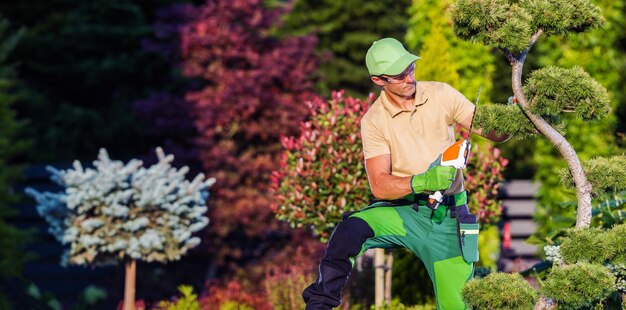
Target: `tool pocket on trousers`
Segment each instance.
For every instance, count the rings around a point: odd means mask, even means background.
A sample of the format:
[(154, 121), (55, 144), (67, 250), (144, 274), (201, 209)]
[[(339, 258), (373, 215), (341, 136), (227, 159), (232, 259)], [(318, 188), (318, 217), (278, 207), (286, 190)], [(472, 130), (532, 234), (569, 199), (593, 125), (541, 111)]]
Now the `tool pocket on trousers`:
[(458, 222), (458, 236), (459, 244), (462, 254), (464, 260), (468, 263), (473, 263), (479, 260), (478, 242), (479, 230), (479, 223), (464, 223)]

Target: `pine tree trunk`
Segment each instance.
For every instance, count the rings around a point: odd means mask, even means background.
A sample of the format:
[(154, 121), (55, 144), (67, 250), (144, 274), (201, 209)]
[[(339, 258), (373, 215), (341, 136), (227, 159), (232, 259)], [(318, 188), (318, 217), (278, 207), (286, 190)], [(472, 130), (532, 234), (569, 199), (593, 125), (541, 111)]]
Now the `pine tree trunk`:
[[(505, 54), (512, 66), (512, 88), (517, 101), (525, 115), (533, 124), (537, 130), (547, 138), (555, 147), (563, 157), (573, 178), (576, 188), (578, 205), (577, 206), (577, 213), (576, 228), (582, 229), (590, 227), (592, 212), (591, 199), (592, 185), (588, 180), (576, 152), (569, 142), (556, 130), (547, 122), (541, 117), (530, 112), (530, 107), (523, 90), (522, 78), (524, 62), (528, 53), (536, 41), (544, 33), (541, 29), (532, 35), (528, 48), (519, 55), (514, 55), (509, 51), (505, 50)], [(556, 305), (543, 294), (535, 305), (534, 310), (551, 310), (556, 308)]]
[(126, 261), (125, 268), (125, 284), (124, 295), (123, 310), (135, 310), (135, 295), (136, 273), (136, 260), (130, 259)]
[(534, 308), (532, 309), (535, 310), (551, 310), (556, 309), (556, 305), (551, 301), (546, 298), (545, 296), (541, 296), (538, 302), (536, 303)]
[[(577, 198), (578, 202), (576, 228), (588, 228), (590, 225), (592, 214), (591, 197), (592, 185), (588, 180), (586, 176), (576, 152), (566, 139), (548, 123), (541, 117), (530, 112), (529, 105), (523, 91), (522, 76), (524, 61), (527, 51), (518, 58), (514, 58), (509, 54), (507, 55), (512, 65), (512, 86), (514, 94), (519, 104), (523, 110), (527, 118), (532, 122), (539, 132), (545, 136), (556, 148), (564, 158), (567, 164), (576, 186)], [(535, 36), (531, 44), (541, 35), (539, 31)]]

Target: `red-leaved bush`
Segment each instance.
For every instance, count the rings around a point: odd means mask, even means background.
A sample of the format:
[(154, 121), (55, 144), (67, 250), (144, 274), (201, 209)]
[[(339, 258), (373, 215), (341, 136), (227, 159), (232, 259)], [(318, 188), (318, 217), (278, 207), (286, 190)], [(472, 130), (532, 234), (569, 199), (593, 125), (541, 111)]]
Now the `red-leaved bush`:
[(498, 191), (500, 184), (499, 182), (503, 180), (502, 171), (508, 165), (508, 160), (502, 157), (499, 149), (495, 147), (474, 145), (470, 158), (468, 168), (468, 172), (465, 176), (465, 186), (470, 194), (468, 203), (471, 211), (479, 216), (480, 223), (484, 225), (497, 224), (502, 214), (502, 201), (497, 199)]
[[(234, 270), (251, 261), (257, 261), (275, 248), (283, 248), (290, 238), (291, 230), (274, 217), (270, 207), (273, 197), (269, 192), (270, 172), (279, 168), (280, 148), (280, 136), (297, 134), (298, 125), (308, 114), (304, 103), (315, 98), (312, 76), (318, 64), (313, 51), (317, 40), (312, 36), (278, 38), (272, 35), (283, 9), (265, 7), (263, 0), (210, 0), (199, 6), (187, 4), (175, 5), (159, 13), (154, 40), (145, 43), (147, 48), (159, 51), (177, 64), (184, 78), (180, 100), (173, 95), (156, 94), (138, 104), (138, 110), (151, 117), (155, 125), (163, 128), (157, 134), (172, 138), (171, 131), (178, 128), (190, 133), (189, 125), (194, 126), (193, 137), (186, 137), (193, 147), (188, 153), (197, 155), (203, 171), (218, 179), (211, 192), (208, 215), (211, 220), (207, 233), (203, 238), (203, 249), (218, 267), (217, 271)], [(182, 109), (167, 108), (172, 103)], [(168, 121), (167, 115), (173, 115), (172, 121)], [(154, 115), (158, 109), (163, 116)]]
[(270, 310), (274, 308), (269, 303), (267, 297), (264, 293), (248, 293), (239, 282), (233, 280), (223, 285), (218, 285), (216, 284), (208, 286), (207, 295), (199, 298), (201, 309), (241, 309)]
[[(500, 187), (500, 182), (503, 181), (503, 171), (508, 164), (509, 160), (501, 156), (501, 150), (489, 144), (480, 145), (476, 143), (472, 145), (472, 149), (466, 170), (464, 174), (465, 178), (465, 187), (469, 194), (468, 203), (471, 212), (478, 215), (480, 223), (484, 225), (488, 225), (497, 224), (502, 214), (502, 201), (498, 200), (498, 191)], [(462, 138), (466, 138), (469, 136), (468, 131), (457, 125), (457, 131)], [(483, 139), (475, 136), (474, 139)]]
[(359, 210), (367, 204), (370, 197), (369, 185), (364, 167), (360, 133), (360, 120), (371, 103), (373, 96), (366, 101), (344, 96), (342, 92), (333, 92), (331, 100), (325, 101), (317, 99), (307, 103), (310, 119), (301, 123), (299, 136), (283, 137), (282, 142), (285, 152), (281, 159), (281, 169), (272, 173), (272, 188), (275, 195), (273, 209), (279, 219), (289, 222), (292, 227), (311, 229), (322, 241), (326, 241), (335, 226), (340, 220), (343, 212)]

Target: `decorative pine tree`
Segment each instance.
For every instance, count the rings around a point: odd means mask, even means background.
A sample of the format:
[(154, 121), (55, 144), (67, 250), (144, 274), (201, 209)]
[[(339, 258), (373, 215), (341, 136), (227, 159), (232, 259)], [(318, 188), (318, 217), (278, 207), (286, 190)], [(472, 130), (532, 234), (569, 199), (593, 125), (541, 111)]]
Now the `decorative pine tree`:
[[(451, 9), (455, 35), (465, 40), (482, 43), (503, 52), (512, 67), (512, 89), (517, 102), (517, 106), (495, 105), (478, 107), (475, 123), (487, 131), (494, 130), (498, 132), (524, 135), (537, 133), (546, 137), (565, 159), (568, 168), (563, 175), (563, 182), (574, 184), (577, 196), (577, 210), (576, 229), (581, 230), (590, 226), (592, 211), (591, 199), (593, 193), (599, 193), (626, 189), (626, 157), (619, 156), (608, 159), (593, 159), (581, 162), (576, 151), (565, 137), (564, 126), (570, 113), (586, 122), (603, 119), (610, 111), (610, 98), (607, 90), (580, 67), (573, 67), (568, 69), (551, 66), (533, 71), (523, 84), (524, 63), (533, 45), (543, 36), (573, 34), (602, 26), (604, 21), (599, 8), (589, 0), (533, 0), (511, 1), (457, 0)], [(534, 309), (551, 309), (556, 305), (544, 294)], [(585, 266), (568, 266), (568, 275), (571, 269), (577, 278), (589, 273)], [(557, 274), (562, 266), (556, 266), (552, 273)]]
[[(570, 113), (586, 121), (600, 120), (610, 112), (610, 101), (608, 91), (580, 67), (573, 67), (568, 69), (551, 66), (533, 71), (524, 86), (522, 79), (525, 60), (532, 47), (542, 36), (575, 33), (602, 26), (604, 21), (599, 8), (591, 2), (582, 0), (488, 1), (460, 0), (451, 8), (455, 34), (463, 39), (483, 43), (502, 51), (512, 66), (512, 89), (518, 103), (517, 107), (496, 105), (479, 107), (476, 124), (486, 129), (501, 132), (529, 134), (535, 131), (544, 136), (556, 147), (567, 163), (570, 175), (577, 190), (578, 208), (576, 227), (580, 228), (589, 227), (591, 216), (591, 206), (592, 184), (596, 187), (596, 192), (625, 189), (623, 177), (616, 177), (607, 178), (608, 173), (597, 173), (612, 165), (591, 164), (581, 163), (576, 152), (564, 136), (563, 124), (567, 119), (564, 114)], [(590, 180), (587, 176), (601, 176)]]
[(177, 260), (200, 243), (200, 238), (191, 235), (208, 225), (206, 201), (209, 195), (208, 188), (215, 182), (214, 178), (205, 179), (204, 174), (198, 174), (191, 182), (185, 179), (189, 167), (177, 168), (170, 166), (174, 155), (165, 155), (161, 148), (157, 148), (158, 163), (146, 168), (140, 160), (133, 159), (126, 163), (110, 159), (105, 149), (101, 149), (97, 159), (93, 163), (94, 168), (84, 168), (79, 161), (74, 161), (73, 169), (59, 170), (48, 166), (52, 181), (65, 188), (59, 192), (41, 192), (27, 187), (26, 192), (38, 202), (37, 211), (50, 224), (49, 232), (61, 243), (69, 246), (62, 258), (61, 264), (86, 265), (96, 266), (124, 261), (126, 270), (124, 305), (125, 310), (134, 309), (136, 260), (164, 263)]

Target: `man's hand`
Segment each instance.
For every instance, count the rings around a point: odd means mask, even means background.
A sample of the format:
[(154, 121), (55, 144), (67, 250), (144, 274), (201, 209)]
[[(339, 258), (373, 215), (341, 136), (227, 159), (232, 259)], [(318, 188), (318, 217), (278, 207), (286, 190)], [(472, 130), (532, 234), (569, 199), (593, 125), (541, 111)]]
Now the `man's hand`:
[(420, 193), (424, 191), (436, 191), (448, 189), (451, 185), (454, 180), (456, 172), (456, 168), (449, 166), (435, 166), (428, 169), (425, 173), (412, 176), (411, 181), (411, 187), (414, 194)]

